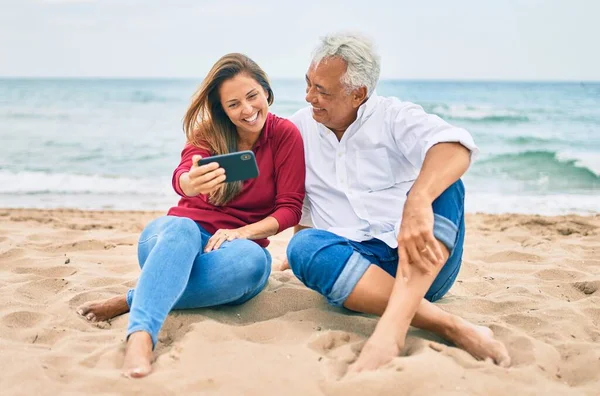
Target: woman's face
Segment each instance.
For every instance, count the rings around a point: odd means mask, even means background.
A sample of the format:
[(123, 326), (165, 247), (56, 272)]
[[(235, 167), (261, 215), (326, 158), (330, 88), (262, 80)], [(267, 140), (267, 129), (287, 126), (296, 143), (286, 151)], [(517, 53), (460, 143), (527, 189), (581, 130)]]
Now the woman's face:
[(268, 111), (268, 104), (266, 92), (258, 82), (244, 73), (240, 73), (234, 77), (222, 83), (219, 89), (219, 95), (222, 106), (226, 114), (235, 126), (236, 126), (238, 133), (260, 133), (265, 123)]

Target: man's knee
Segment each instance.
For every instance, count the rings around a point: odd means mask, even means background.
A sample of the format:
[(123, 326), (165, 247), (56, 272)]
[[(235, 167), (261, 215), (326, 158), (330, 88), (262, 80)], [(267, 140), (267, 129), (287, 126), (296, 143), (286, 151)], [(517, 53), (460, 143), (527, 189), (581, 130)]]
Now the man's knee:
[(323, 232), (322, 230), (310, 229), (304, 229), (295, 234), (288, 243), (286, 253), (289, 265), (296, 276), (302, 281), (303, 281), (302, 273), (304, 272), (304, 268), (308, 265), (315, 252), (318, 247), (318, 242)]
[(332, 288), (353, 252), (353, 249), (346, 239), (329, 232), (321, 230), (307, 229), (296, 234), (289, 243), (287, 251), (288, 261), (296, 277), (308, 287), (326, 296), (329, 294)]
[(433, 202), (434, 222), (434, 235), (448, 250), (451, 255), (459, 242), (461, 229), (464, 228), (464, 200), (465, 194), (464, 185), (460, 179), (450, 186)]

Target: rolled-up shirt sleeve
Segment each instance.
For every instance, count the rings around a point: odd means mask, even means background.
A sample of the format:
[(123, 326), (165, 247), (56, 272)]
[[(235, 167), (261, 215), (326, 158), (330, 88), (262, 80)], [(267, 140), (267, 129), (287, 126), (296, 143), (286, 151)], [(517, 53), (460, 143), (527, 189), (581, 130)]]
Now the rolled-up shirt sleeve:
[(302, 208), (302, 213), (301, 218), (298, 224), (305, 227), (309, 227), (313, 228), (314, 226), (312, 219), (310, 207), (310, 204), (306, 195), (305, 197)]
[(397, 145), (400, 150), (406, 157), (411, 164), (417, 168), (421, 168), (428, 150), (436, 144), (441, 143), (454, 142), (459, 143), (471, 151), (471, 163), (475, 159), (479, 151), (470, 133), (465, 129), (451, 125), (436, 115), (426, 113), (422, 107), (411, 103), (407, 103), (399, 109), (392, 122), (392, 132)]
[(276, 187), (275, 208), (273, 212), (270, 216), (274, 217), (279, 223), (278, 233), (299, 223), (302, 213), (302, 208), (305, 195), (305, 164), (303, 142), (300, 134), (297, 128), (293, 123), (286, 121), (286, 130), (278, 144), (274, 154), (275, 179)]
[(175, 192), (179, 195), (183, 197), (187, 197), (181, 188), (180, 183), (180, 178), (182, 174), (187, 172), (191, 169), (192, 163), (192, 159), (194, 155), (199, 155), (203, 157), (207, 157), (211, 154), (207, 151), (209, 150), (204, 150), (190, 144), (186, 144), (182, 150), (180, 163), (174, 171), (172, 178), (172, 185)]

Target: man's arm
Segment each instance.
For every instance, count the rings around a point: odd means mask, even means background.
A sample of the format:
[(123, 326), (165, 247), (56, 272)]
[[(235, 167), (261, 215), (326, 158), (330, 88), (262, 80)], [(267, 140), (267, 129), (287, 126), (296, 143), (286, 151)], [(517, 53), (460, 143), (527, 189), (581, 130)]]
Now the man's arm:
[(407, 259), (401, 267), (405, 276), (408, 276), (408, 263), (426, 272), (430, 271), (433, 267), (444, 264), (441, 260), (441, 253), (433, 233), (434, 219), (432, 205), (434, 200), (452, 184), (458, 180), (468, 169), (470, 162), (470, 151), (459, 143), (438, 143), (428, 150), (420, 172), (414, 184), (409, 193), (404, 207), (402, 221), (398, 238), (400, 256)]
[(450, 253), (446, 247), (433, 236), (433, 214), (432, 203), (441, 193), (464, 174), (470, 164), (470, 151), (459, 143), (438, 143), (428, 150), (420, 173), (406, 201), (398, 240), (399, 264), (400, 270), (397, 274), (388, 304), (372, 335), (365, 345), (357, 361), (351, 366), (350, 371), (374, 370), (389, 360), (388, 350), (397, 350), (397, 345), (403, 345), (411, 322), (424, 296), (448, 258)]

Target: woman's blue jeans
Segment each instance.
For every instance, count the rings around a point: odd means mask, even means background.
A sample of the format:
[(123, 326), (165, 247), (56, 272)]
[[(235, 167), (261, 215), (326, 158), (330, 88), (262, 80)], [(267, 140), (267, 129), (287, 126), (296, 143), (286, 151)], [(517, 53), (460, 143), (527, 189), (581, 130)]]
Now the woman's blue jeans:
[(135, 289), (128, 290), (127, 301), (130, 308), (130, 312), (127, 336), (138, 331), (148, 332), (152, 336), (153, 346), (157, 343), (158, 333), (171, 309), (183, 309), (207, 307), (225, 304), (234, 305), (248, 301), (259, 293), (267, 283), (271, 268), (271, 257), (267, 250), (250, 240), (238, 239), (223, 243), (219, 249), (207, 253), (203, 250), (211, 235), (194, 221), (186, 217), (164, 216), (154, 220), (145, 227), (138, 242), (138, 258), (142, 271)]
[[(287, 252), (288, 261), (295, 275), (308, 287), (325, 296), (331, 305), (342, 306), (370, 265), (376, 265), (395, 278), (398, 264), (398, 250), (377, 239), (358, 242), (349, 240), (325, 230), (306, 229), (295, 234), (288, 245)], [(446, 189), (433, 203), (434, 221), (433, 235), (449, 249), (450, 256), (424, 297), (432, 302), (442, 298), (448, 291), (456, 279), (461, 265), (465, 232), (464, 215), (464, 184), (459, 180)]]

